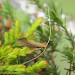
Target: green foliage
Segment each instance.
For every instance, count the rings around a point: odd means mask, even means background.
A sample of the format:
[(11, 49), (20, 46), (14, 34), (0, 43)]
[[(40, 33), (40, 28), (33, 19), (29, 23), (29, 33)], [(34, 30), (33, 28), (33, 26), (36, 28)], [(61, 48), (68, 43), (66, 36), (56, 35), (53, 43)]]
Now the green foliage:
[[(20, 22), (21, 28), (20, 26), (21, 31), (25, 34), (28, 30), (31, 24), (30, 22), (30, 18), (28, 14), (19, 10), (16, 10), (15, 13), (15, 18), (14, 16), (15, 20), (19, 20)], [(18, 14), (17, 15), (17, 13), (18, 13)]]
[[(12, 48), (11, 46), (8, 46), (0, 48), (0, 55), (1, 53), (0, 58), (2, 62), (3, 60), (6, 64), (13, 63), (11, 62), (15, 59), (17, 59), (17, 57), (22, 56), (26, 56), (27, 54), (31, 54), (33, 51), (34, 53), (34, 51), (26, 47), (21, 49), (19, 48)], [(7, 59), (6, 57), (7, 55)]]
[(64, 51), (61, 53), (65, 56), (62, 56), (67, 59), (69, 61), (73, 62), (73, 50), (72, 49), (67, 47), (68, 48), (64, 48)]
[(32, 35), (34, 31), (38, 28), (38, 26), (42, 23), (43, 19), (41, 16), (40, 18), (39, 18), (32, 24), (31, 29), (30, 27), (28, 31), (25, 35), (25, 37), (28, 37)]
[(37, 62), (32, 66), (28, 66), (26, 70), (27, 70), (28, 73), (35, 71), (40, 71), (41, 69), (42, 67), (42, 69), (48, 66), (48, 63), (46, 61), (42, 60), (43, 61)]
[(17, 72), (21, 73), (26, 71), (26, 67), (23, 65), (5, 65), (7, 66), (2, 66), (0, 67), (0, 71), (6, 71), (11, 73), (12, 75), (12, 72)]
[[(33, 33), (38, 27), (42, 22), (43, 20), (43, 18), (38, 18), (32, 25), (26, 33), (23, 32), (22, 34), (21, 29), (21, 24), (26, 24), (28, 25), (29, 21), (29, 19), (27, 19), (27, 21), (23, 19), (25, 19), (25, 15), (23, 14), (21, 13), (23, 12), (17, 11), (15, 11), (20, 13), (18, 14), (16, 14), (14, 10), (16, 10), (10, 5), (11, 4), (7, 1), (3, 3), (3, 7), (2, 12), (3, 12), (2, 14), (3, 18), (8, 17), (12, 18), (13, 20), (13, 26), (9, 31), (4, 33), (4, 42), (2, 46), (0, 48), (0, 73), (1, 75), (5, 74), (14, 75), (25, 75), (25, 74), (29, 75), (27, 74), (31, 75), (29, 74), (37, 75), (39, 71), (45, 68), (47, 68), (47, 61), (43, 60), (38, 61), (40, 62), (36, 61), (38, 62), (32, 64), (32, 66), (29, 64), (27, 67), (25, 63), (26, 62), (28, 61), (24, 59), (30, 58), (31, 61), (31, 58), (27, 56), (30, 55), (36, 51), (32, 49), (27, 47), (23, 47), (15, 42), (19, 39), (19, 38), (24, 37), (24, 33), (26, 38), (27, 37), (33, 35)], [(19, 15), (22, 15), (20, 20)], [(6, 13), (8, 14), (6, 17)], [(25, 26), (27, 25), (23, 25)], [(23, 61), (24, 60), (26, 61)]]
[[(19, 75), (23, 74), (27, 74), (26, 73), (30, 74), (34, 74), (32, 73), (36, 74), (34, 73), (42, 69), (47, 67), (46, 61), (42, 60), (42, 61), (36, 63), (32, 66), (28, 66), (26, 69), (26, 66), (22, 64), (12, 65), (8, 65), (0, 66), (0, 74), (10, 74), (8, 75), (12, 74), (16, 75), (17, 74), (21, 74)], [(4, 72), (3, 73), (3, 71), (4, 71)]]
[(15, 43), (17, 39), (21, 37), (22, 35), (20, 33), (20, 22), (17, 20), (16, 20), (15, 24), (14, 28), (15, 27), (14, 29), (10, 29), (9, 32), (5, 32), (4, 37), (5, 43), (4, 41), (5, 45), (6, 45)]
[[(57, 66), (56, 61), (58, 61), (57, 59), (55, 62), (55, 58), (56, 59), (54, 55), (59, 52), (63, 55), (62, 58), (67, 60), (62, 60), (66, 62), (70, 65), (66, 68), (64, 67), (67, 71), (66, 70), (66, 75), (71, 75), (73, 71), (74, 73), (75, 71), (75, 55), (74, 51), (75, 47), (75, 39), (74, 41), (75, 36), (73, 36), (71, 32), (70, 34), (67, 30), (65, 20), (62, 20), (61, 15), (61, 10), (59, 13), (58, 6), (51, 0), (35, 0), (36, 4), (37, 2), (38, 7), (42, 9), (45, 13), (47, 17), (47, 19), (45, 21), (43, 26), (40, 26), (41, 22), (42, 24), (43, 19), (42, 17), (37, 19), (31, 26), (31, 27), (29, 26), (30, 22), (30, 20), (27, 14), (18, 10), (15, 12), (13, 8), (9, 3), (10, 2), (5, 3), (3, 7), (3, 10), (0, 11), (3, 12), (2, 15), (5, 14), (5, 17), (7, 12), (8, 12), (8, 14), (7, 16), (13, 19), (13, 27), (9, 31), (4, 33), (4, 43), (0, 48), (0, 71), (1, 75), (5, 74), (24, 75), (38, 75), (38, 72), (43, 71), (45, 75), (60, 75), (60, 72), (58, 70), (60, 66)], [(24, 37), (28, 39), (32, 39), (33, 34), (35, 34), (35, 38), (33, 37), (35, 40), (39, 40), (39, 42), (43, 42), (48, 43), (47, 47), (45, 52), (43, 52), (43, 55), (35, 60), (34, 60), (39, 53), (41, 53), (41, 50), (38, 50), (36, 51), (31, 48), (27, 47), (24, 47), (16, 43), (16, 42), (19, 38)], [(44, 3), (46, 3), (46, 7), (43, 6)], [(45, 68), (47, 68), (47, 72), (45, 73)], [(62, 72), (64, 72), (61, 69), (59, 70)], [(57, 54), (56, 58), (58, 56)], [(50, 18), (50, 22), (49, 20)], [(15, 24), (14, 22), (15, 20)], [(59, 56), (58, 58), (60, 58)], [(47, 61), (45, 61), (46, 59)], [(48, 61), (48, 63), (46, 62)], [(43, 59), (45, 60), (42, 60)], [(35, 61), (32, 61), (33, 60)]]
[[(59, 74), (58, 69), (59, 66), (59, 68), (63, 67), (63, 65), (58, 66), (58, 67), (56, 66), (58, 65), (61, 63), (61, 64), (64, 63), (60, 61), (60, 60), (65, 59), (67, 60), (62, 60), (68, 63), (66, 64), (69, 64), (67, 68), (65, 69), (67, 70), (65, 75), (72, 75), (72, 72), (74, 72), (73, 67), (74, 63), (73, 65), (75, 59), (74, 58), (74, 54), (73, 52), (75, 48), (75, 44), (74, 40), (75, 36), (72, 35), (72, 33), (69, 33), (66, 27), (67, 26), (65, 21), (65, 17), (63, 21), (61, 17), (62, 13), (62, 10), (61, 12), (60, 7), (57, 3), (56, 5), (53, 0), (40, 0), (42, 1), (38, 0), (39, 1), (35, 0), (36, 1), (30, 0), (34, 2), (38, 5), (39, 8), (43, 9), (43, 10), (46, 14), (48, 19), (47, 19), (43, 28), (42, 26), (39, 28), (38, 29), (37, 33), (36, 33), (38, 37), (35, 37), (38, 39), (39, 37), (39, 40), (43, 42), (43, 41), (48, 40), (48, 38), (50, 34), (49, 35), (50, 31), (50, 27), (51, 28), (51, 32), (50, 41), (48, 45), (48, 47), (45, 53), (44, 54), (44, 59), (46, 59), (49, 63), (51, 67), (48, 67), (48, 75), (60, 75), (64, 72), (60, 69), (61, 72)], [(61, 56), (60, 56), (62, 53), (63, 57)], [(45, 8), (44, 6), (45, 3)], [(49, 19), (50, 21), (47, 20)], [(59, 51), (60, 53), (58, 53)], [(57, 54), (61, 54), (59, 55)]]
[[(11, 4), (10, 4), (8, 0), (4, 2), (3, 1), (2, 10), (2, 15), (8, 18), (9, 17), (13, 19), (14, 20), (15, 13), (14, 9)], [(6, 16), (6, 14), (7, 14), (7, 15)]]

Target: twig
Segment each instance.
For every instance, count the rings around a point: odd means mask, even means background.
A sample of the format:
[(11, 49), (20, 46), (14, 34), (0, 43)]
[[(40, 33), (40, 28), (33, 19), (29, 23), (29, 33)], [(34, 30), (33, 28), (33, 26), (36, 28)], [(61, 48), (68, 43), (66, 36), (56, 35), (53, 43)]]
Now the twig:
[(68, 75), (68, 71), (67, 69), (66, 75)]
[[(49, 36), (48, 41), (46, 45), (46, 47), (45, 47), (43, 52), (34, 58), (30, 60), (23, 63), (24, 64), (26, 64), (38, 58), (42, 55), (43, 55), (44, 52), (45, 52), (48, 45), (50, 41), (51, 33), (50, 20), (49, 23)], [(48, 9), (48, 15), (49, 13), (49, 7)], [(49, 17), (50, 19), (50, 14)]]
[(34, 58), (32, 58), (32, 59), (27, 61), (21, 64), (23, 64), (24, 65), (38, 58), (44, 53), (46, 49), (44, 49), (44, 51), (40, 54)]
[[(62, 27), (65, 31), (67, 36), (69, 37), (72, 47), (73, 51), (74, 51), (75, 46), (74, 41), (67, 30), (66, 27), (62, 26)], [(72, 64), (71, 65), (71, 60), (69, 64), (70, 64), (68, 71), (68, 74), (71, 75), (71, 70), (72, 72), (71, 68)]]
[(66, 33), (70, 40), (72, 45), (74, 51), (74, 42), (67, 30), (68, 29), (64, 28)]
[(71, 63), (70, 61), (69, 71), (69, 75), (71, 75)]
[(52, 65), (53, 75), (57, 74), (56, 73), (56, 64), (55, 63), (53, 53), (54, 55), (54, 50), (52, 48), (51, 57), (51, 61)]
[[(56, 74), (56, 65), (54, 60), (54, 55), (53, 55), (55, 50), (55, 47), (54, 44), (52, 43), (52, 50), (51, 50), (51, 64), (52, 64), (52, 71), (53, 71), (53, 75), (55, 75)], [(49, 8), (48, 8), (48, 15), (49, 15), (49, 19), (50, 19), (50, 13), (49, 13)], [(50, 21), (49, 21), (49, 26), (50, 26)], [(51, 32), (51, 29), (50, 29), (50, 32)], [(51, 36), (51, 33), (50, 33), (50, 36)], [(51, 27), (50, 28), (51, 28)]]

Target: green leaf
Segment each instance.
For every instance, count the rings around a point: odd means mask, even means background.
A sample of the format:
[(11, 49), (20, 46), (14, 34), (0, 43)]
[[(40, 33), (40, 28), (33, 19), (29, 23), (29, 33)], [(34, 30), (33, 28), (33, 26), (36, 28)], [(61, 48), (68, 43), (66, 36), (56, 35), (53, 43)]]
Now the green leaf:
[(30, 54), (35, 51), (30, 49), (26, 47), (24, 48), (22, 48), (19, 53), (19, 56), (26, 56), (26, 54)]
[(13, 6), (9, 3), (9, 0), (5, 1), (3, 3), (3, 10), (4, 16), (7, 16), (13, 19), (14, 19), (15, 13)]
[(48, 64), (47, 61), (43, 60), (42, 60), (38, 62), (37, 62), (32, 66), (28, 66), (26, 69), (27, 72), (29, 73), (37, 71), (40, 71), (42, 69), (47, 68)]
[(1, 53), (1, 57), (3, 57), (10, 53), (12, 50), (11, 46), (7, 46), (3, 48), (2, 47), (0, 51)]
[[(26, 69), (24, 65), (6, 65), (4, 66), (0, 66), (0, 71), (4, 71), (13, 72), (25, 72), (25, 68)], [(11, 74), (12, 74), (12, 73), (11, 72)]]
[(51, 12), (51, 16), (54, 22), (56, 22), (61, 25), (63, 24), (60, 18), (53, 12)]
[(43, 20), (43, 18), (41, 17), (37, 19), (32, 25), (29, 29), (27, 33), (26, 32), (25, 37), (28, 37), (33, 34), (33, 33), (38, 27), (42, 22)]
[(10, 63), (19, 56), (27, 56), (25, 55), (30, 54), (35, 51), (30, 49), (26, 47), (21, 49), (19, 48), (15, 48), (7, 55), (7, 59), (6, 57), (4, 58), (7, 62), (5, 63), (9, 64)]

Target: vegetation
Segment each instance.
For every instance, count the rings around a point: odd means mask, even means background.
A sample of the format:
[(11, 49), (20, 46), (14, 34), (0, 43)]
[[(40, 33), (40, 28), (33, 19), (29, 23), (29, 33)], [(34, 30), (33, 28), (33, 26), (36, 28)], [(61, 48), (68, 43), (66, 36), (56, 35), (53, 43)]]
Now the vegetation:
[[(71, 34), (73, 33), (68, 32), (66, 23), (66, 19), (64, 18), (63, 20), (61, 17), (62, 13), (61, 12), (61, 7), (60, 9), (58, 5), (57, 7), (52, 0), (35, 0), (31, 0), (31, 2), (37, 4), (38, 8), (43, 10), (46, 15), (46, 17), (45, 22), (43, 17), (37, 18), (31, 25), (29, 15), (21, 11), (17, 10), (14, 9), (8, 1), (6, 1), (1, 4), (0, 5), (0, 74), (3, 75), (60, 75), (61, 69), (59, 71), (59, 66), (57, 66), (55, 59), (58, 56), (55, 56), (55, 53), (59, 53), (62, 54), (63, 59), (60, 59), (68, 64), (68, 68), (64, 67), (64, 70), (66, 70), (66, 74), (64, 75), (73, 75), (71, 74), (75, 72), (75, 52), (74, 54), (75, 44), (74, 40), (75, 36)], [(17, 43), (18, 39), (21, 39), (21, 41), (18, 41), (21, 43)], [(43, 5), (45, 2), (46, 4), (46, 6), (44, 8)], [(26, 40), (24, 40), (21, 38), (26, 38)], [(44, 25), (42, 25), (42, 22), (44, 22)], [(59, 10), (57, 9), (59, 8)], [(24, 27), (24, 31), (23, 29)], [(36, 46), (35, 44), (36, 42)]]

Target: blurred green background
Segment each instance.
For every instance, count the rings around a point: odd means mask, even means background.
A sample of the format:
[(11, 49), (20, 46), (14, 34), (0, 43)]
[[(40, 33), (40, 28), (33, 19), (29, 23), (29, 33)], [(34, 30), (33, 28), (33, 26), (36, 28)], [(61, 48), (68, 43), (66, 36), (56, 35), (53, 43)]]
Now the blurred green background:
[(74, 10), (75, 4), (75, 0), (62, 0), (62, 6), (61, 6), (63, 10), (63, 12), (64, 12), (71, 15), (75, 18), (75, 8)]

